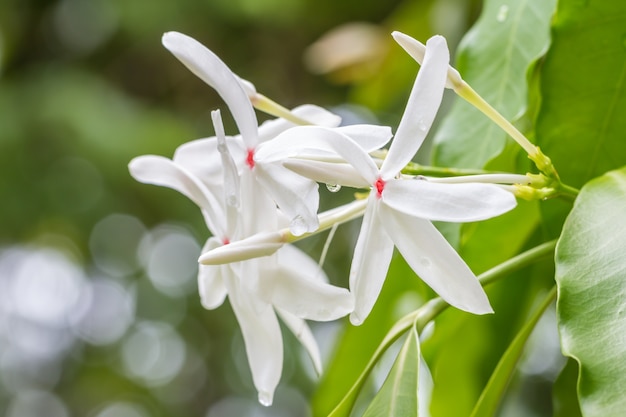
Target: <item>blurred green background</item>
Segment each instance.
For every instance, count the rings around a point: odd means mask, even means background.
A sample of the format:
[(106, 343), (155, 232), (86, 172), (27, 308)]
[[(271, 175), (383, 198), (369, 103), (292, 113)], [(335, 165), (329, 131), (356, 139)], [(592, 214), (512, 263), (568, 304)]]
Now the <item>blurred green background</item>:
[[(284, 372), (272, 409), (263, 409), (256, 401), (239, 331), (229, 306), (212, 311), (202, 310), (196, 290), (196, 259), (208, 234), (197, 207), (173, 191), (136, 183), (125, 168), (132, 157), (149, 153), (171, 156), (178, 144), (211, 134), (209, 111), (225, 105), (211, 89), (198, 80), (160, 45), (161, 34), (172, 29), (191, 35), (215, 51), (239, 75), (254, 82), (260, 92), (289, 107), (310, 102), (333, 109), (350, 120), (378, 121), (395, 127), (418, 68), (387, 35), (396, 29), (424, 40), (435, 32), (446, 36), (452, 49), (480, 12), (479, 0), (370, 1), (300, 0), (0, 0), (0, 415), (8, 417), (48, 416), (140, 417), (151, 416), (307, 416), (316, 380), (301, 349), (287, 333)], [(326, 268), (333, 283), (343, 284), (358, 223), (343, 228)], [(352, 22), (366, 22), (364, 37), (351, 25), (345, 33), (358, 34), (349, 48), (307, 49), (328, 31)], [(327, 361), (335, 339), (347, 322), (313, 325)], [(303, 248), (318, 254), (323, 241), (304, 241)]]

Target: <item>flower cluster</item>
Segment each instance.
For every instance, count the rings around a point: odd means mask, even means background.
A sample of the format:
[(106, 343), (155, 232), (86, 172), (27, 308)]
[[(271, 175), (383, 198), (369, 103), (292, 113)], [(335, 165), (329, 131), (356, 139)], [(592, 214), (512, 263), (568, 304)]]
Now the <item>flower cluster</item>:
[[(463, 222), (487, 219), (511, 210), (517, 204), (514, 195), (491, 179), (468, 178), (452, 181), (402, 175), (403, 168), (410, 162), (424, 140), (437, 113), (446, 85), (459, 74), (452, 73), (445, 39), (435, 35), (418, 54), (422, 65), (388, 152), (380, 151), (392, 138), (391, 128), (373, 125), (340, 126), (341, 118), (319, 107), (307, 104), (288, 111), (257, 92), (252, 84), (238, 77), (210, 50), (186, 35), (170, 31), (163, 36), (163, 43), (185, 66), (220, 94), (234, 118), (240, 135), (226, 137), (219, 111), (212, 112), (215, 136), (186, 143), (177, 149), (172, 159), (150, 155), (135, 158), (129, 165), (132, 176), (139, 181), (175, 189), (199, 205), (211, 234), (200, 258), (198, 282), (202, 304), (209, 309), (217, 308), (228, 297), (242, 331), (253, 379), (261, 404), (270, 405), (281, 374), (283, 351), (278, 315), (306, 348), (318, 372), (322, 371), (318, 347), (305, 320), (327, 321), (349, 315), (354, 325), (364, 322), (373, 307), (386, 277), (394, 245), (419, 277), (451, 305), (477, 315), (492, 312), (489, 301), (472, 271), (432, 224), (432, 220)], [(364, 217), (352, 260), (349, 290), (330, 285), (324, 272), (316, 262), (288, 243), (360, 216)], [(323, 213), (319, 213), (318, 183), (369, 190), (369, 195)], [(254, 106), (278, 117), (258, 126)], [(395, 33), (394, 38), (406, 40), (406, 35)]]

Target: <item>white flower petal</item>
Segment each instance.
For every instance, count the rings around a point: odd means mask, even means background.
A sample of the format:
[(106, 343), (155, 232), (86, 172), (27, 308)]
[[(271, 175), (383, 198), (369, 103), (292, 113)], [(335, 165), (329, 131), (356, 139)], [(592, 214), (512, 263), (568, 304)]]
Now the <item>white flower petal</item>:
[(255, 174), (250, 169), (245, 169), (240, 177), (241, 195), (241, 222), (239, 226), (240, 236), (245, 237), (251, 236), (263, 232), (273, 232), (277, 230), (278, 226), (278, 213), (275, 202), (271, 199), (263, 186), (260, 186)]
[[(335, 127), (340, 124), (341, 118), (325, 109), (314, 105), (307, 104), (299, 106), (291, 110), (294, 115), (299, 118), (307, 121), (313, 125), (329, 127)], [(259, 138), (260, 142), (264, 142), (274, 138), (287, 129), (297, 126), (292, 122), (282, 118), (264, 121), (259, 127)]]
[(290, 313), (279, 308), (276, 308), (276, 313), (278, 314), (285, 324), (307, 351), (312, 361), (315, 371), (319, 377), (322, 372), (322, 362), (319, 347), (307, 323), (302, 319), (297, 317)]
[[(227, 294), (227, 290), (224, 283), (223, 274), (228, 273), (222, 269), (230, 266), (199, 265), (198, 278), (198, 286), (202, 305), (207, 309), (214, 309), (222, 305)], [(202, 252), (204, 253), (221, 245), (218, 239), (214, 238), (210, 238), (203, 247)]]
[(382, 194), (382, 200), (386, 205), (409, 215), (426, 219), (451, 222), (466, 222), (483, 220), (500, 215), (516, 207), (516, 200), (513, 194), (496, 185), (491, 184), (471, 183), (445, 184), (416, 179), (388, 180)]
[(235, 74), (235, 75), (237, 79), (240, 83), (242, 87), (250, 99), (251, 100), (257, 95), (257, 91), (255, 85), (251, 82), (240, 77)]
[(476, 314), (484, 314), (493, 312), (486, 295), (476, 277), (457, 253), (434, 226), (429, 221), (405, 214), (388, 207), (383, 203), (379, 209), (380, 219), (392, 240), (406, 261), (422, 280), (428, 284), (433, 290), (447, 302), (456, 308)]
[(320, 140), (326, 141), (335, 151), (340, 156), (347, 162), (353, 166), (368, 183), (373, 184), (377, 179), (379, 175), (379, 171), (377, 166), (367, 152), (360, 147), (357, 143), (347, 136), (337, 130), (333, 130), (321, 128), (316, 129), (334, 133), (334, 135), (328, 135), (320, 136)]
[(225, 217), (222, 206), (218, 202), (211, 192), (191, 173), (171, 160), (165, 157), (150, 155), (133, 158), (129, 164), (129, 170), (132, 176), (138, 181), (144, 183), (167, 187), (175, 190), (181, 193), (190, 199), (207, 213), (207, 224), (213, 234), (224, 238), (225, 232), (221, 226), (222, 221)]
[(282, 237), (280, 233), (276, 232), (263, 232), (241, 240), (232, 242), (226, 245), (219, 246), (202, 253), (199, 259), (199, 263), (206, 265), (219, 265), (272, 255), (283, 246)]
[[(396, 41), (411, 57), (421, 65), (424, 59), (424, 55), (427, 47), (417, 40), (403, 33), (395, 31), (391, 34)], [(449, 65), (447, 75), (446, 88), (453, 89), (455, 84), (459, 84), (462, 82), (462, 78), (457, 70), (450, 66)]]
[(257, 164), (255, 171), (257, 180), (276, 203), (280, 209), (291, 221), (291, 232), (296, 236), (315, 231), (319, 226), (317, 211), (319, 204), (318, 184), (312, 180), (303, 177), (278, 164)]
[(283, 358), (283, 351), (281, 330), (275, 313), (272, 308), (266, 308), (259, 312), (246, 302), (247, 297), (242, 296), (241, 292), (246, 290), (232, 282), (228, 288), (231, 305), (240, 326), (243, 336), (247, 355), (252, 374), (254, 384), (259, 394), (259, 400), (262, 404), (267, 406), (271, 405), (275, 389), (278, 384), (282, 372)]
[(368, 188), (370, 185), (356, 170), (352, 165), (345, 163), (326, 162), (309, 159), (303, 159), (291, 158), (284, 161), (282, 165), (300, 175), (318, 182), (331, 185), (338, 185), (356, 188)]
[(380, 203), (372, 193), (369, 198), (359, 236), (357, 240), (350, 272), (350, 288), (355, 298), (355, 308), (350, 317), (351, 324), (359, 325), (364, 321), (371, 311), (379, 295), (387, 274), (393, 253), (393, 242), (385, 231), (379, 217), (379, 209)]
[(271, 303), (276, 306), (295, 315), (300, 318), (319, 321), (335, 320), (350, 313), (354, 306), (353, 298), (347, 289), (336, 287), (325, 282), (326, 278), (324, 273), (318, 265), (308, 256), (293, 246), (287, 245), (277, 252), (278, 268), (263, 279), (272, 287)]
[[(328, 128), (317, 126), (299, 126), (286, 130), (272, 140), (263, 143), (257, 150), (255, 154), (255, 160), (260, 163), (281, 162), (290, 157), (297, 157), (303, 159), (314, 159), (328, 161), (348, 161), (366, 178), (371, 177), (371, 181), (367, 180), (368, 183), (373, 183), (378, 176), (378, 168), (368, 155), (369, 150), (365, 149), (350, 137), (341, 132), (343, 128)], [(356, 134), (361, 132), (366, 146), (371, 146), (376, 142), (381, 142), (380, 138), (387, 139), (386, 128), (372, 128), (367, 125), (353, 127), (348, 131)], [(380, 135), (376, 140), (372, 139), (372, 135)]]
[(382, 175), (385, 180), (396, 176), (414, 156), (424, 140), (432, 124), (442, 100), (446, 77), (446, 71), (449, 61), (449, 53), (445, 39), (440, 36), (433, 36), (427, 43), (424, 63), (417, 76), (406, 107), (392, 144), (380, 170)]
[(369, 124), (359, 124), (355, 125), (350, 125), (337, 128), (337, 130), (354, 140), (362, 149), (369, 153), (382, 148), (389, 142), (393, 135), (390, 127), (386, 126), (381, 126)]
[(192, 72), (206, 83), (215, 89), (226, 103), (233, 116), (245, 143), (248, 148), (253, 148), (258, 144), (257, 130), (258, 126), (256, 116), (250, 100), (239, 79), (218, 56), (193, 38), (177, 32), (166, 32), (162, 38), (162, 44), (172, 53)]

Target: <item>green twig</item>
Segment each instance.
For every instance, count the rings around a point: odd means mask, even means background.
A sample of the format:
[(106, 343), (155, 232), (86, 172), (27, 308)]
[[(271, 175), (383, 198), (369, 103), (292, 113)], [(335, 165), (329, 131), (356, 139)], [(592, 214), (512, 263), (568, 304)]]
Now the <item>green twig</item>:
[(449, 168), (450, 167), (439, 167), (423, 165), (413, 162), (409, 162), (403, 170), (402, 168), (402, 174), (411, 175), (421, 175), (437, 177), (451, 177), (471, 175), (477, 175), (491, 173), (491, 172), (483, 170), (475, 169)]

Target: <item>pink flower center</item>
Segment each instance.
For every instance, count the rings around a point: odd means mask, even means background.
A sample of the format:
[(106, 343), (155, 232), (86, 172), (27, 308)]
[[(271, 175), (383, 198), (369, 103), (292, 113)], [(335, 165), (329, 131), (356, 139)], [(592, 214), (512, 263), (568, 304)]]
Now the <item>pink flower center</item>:
[(222, 242), (223, 244), (224, 245), (228, 245), (230, 242), (229, 238), (224, 238)]
[(382, 193), (384, 189), (385, 185), (385, 181), (381, 178), (378, 178), (376, 182), (375, 181), (374, 186), (376, 189), (377, 193), (377, 197), (380, 198), (382, 197)]
[(248, 165), (250, 169), (253, 169), (255, 167), (254, 154), (254, 149), (249, 149), (247, 152), (246, 160), (246, 164)]

